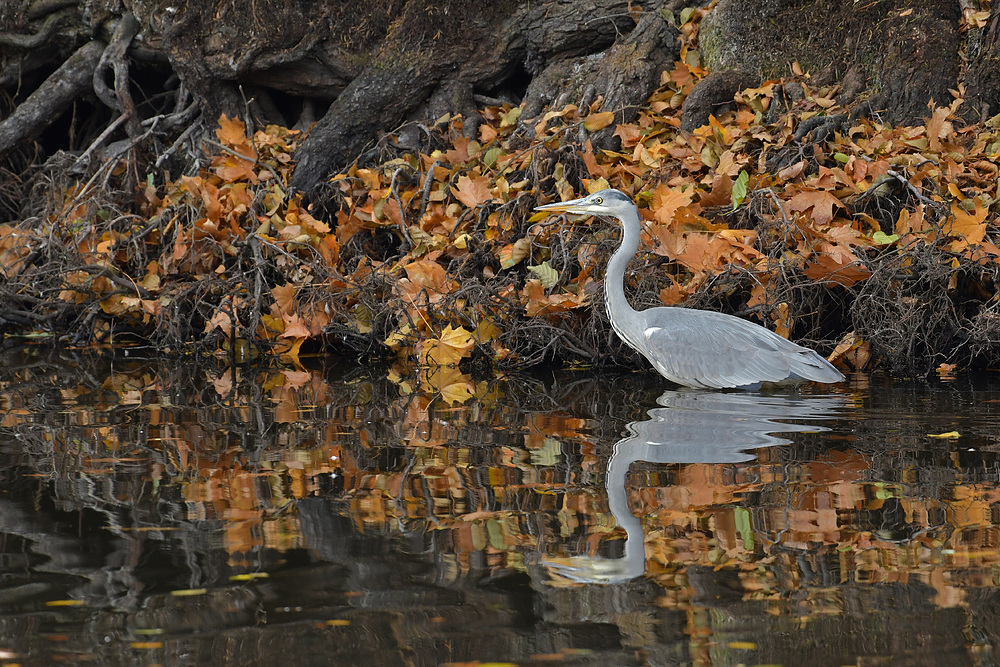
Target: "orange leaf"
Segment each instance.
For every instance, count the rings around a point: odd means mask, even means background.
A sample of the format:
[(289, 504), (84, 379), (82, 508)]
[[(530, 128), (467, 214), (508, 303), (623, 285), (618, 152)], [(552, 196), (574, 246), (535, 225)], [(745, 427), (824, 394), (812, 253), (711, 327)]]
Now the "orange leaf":
[(962, 238), (971, 244), (981, 243), (984, 239), (986, 234), (986, 225), (985, 220), (989, 210), (984, 208), (980, 200), (975, 198), (975, 211), (971, 214), (956, 203), (952, 202), (951, 209), (953, 216), (945, 227), (946, 233), (950, 236)]
[(492, 192), (489, 179), (483, 176), (477, 176), (469, 177), (464, 175), (458, 178), (456, 187), (454, 193), (459, 200), (468, 207), (472, 208), (493, 198)]
[(693, 198), (694, 188), (689, 188), (683, 191), (669, 188), (664, 184), (660, 183), (653, 192), (652, 208), (657, 221), (666, 224), (670, 223), (676, 210), (681, 207), (690, 204)]
[(231, 146), (239, 145), (247, 143), (247, 138), (245, 134), (245, 127), (242, 121), (237, 118), (230, 119), (226, 114), (222, 114), (219, 121), (219, 129), (216, 130), (216, 135), (220, 143)]

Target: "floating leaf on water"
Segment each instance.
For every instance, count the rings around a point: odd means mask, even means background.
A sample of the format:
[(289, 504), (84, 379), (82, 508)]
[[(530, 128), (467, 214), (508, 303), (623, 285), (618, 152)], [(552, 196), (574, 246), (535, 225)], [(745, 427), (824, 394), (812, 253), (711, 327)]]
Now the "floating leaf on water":
[(171, 591), (170, 593), (172, 596), (181, 597), (198, 596), (207, 594), (208, 591), (207, 588), (200, 588), (196, 589), (182, 589)]

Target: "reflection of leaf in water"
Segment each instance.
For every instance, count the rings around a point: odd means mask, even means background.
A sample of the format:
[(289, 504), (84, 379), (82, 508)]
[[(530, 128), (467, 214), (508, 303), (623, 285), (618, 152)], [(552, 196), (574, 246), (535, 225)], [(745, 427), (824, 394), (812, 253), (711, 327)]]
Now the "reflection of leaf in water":
[(742, 507), (737, 507), (732, 511), (734, 512), (735, 526), (741, 537), (745, 549), (749, 551), (754, 550), (754, 546), (753, 533), (749, 510)]
[(561, 453), (561, 442), (555, 438), (547, 437), (543, 440), (541, 448), (530, 451), (530, 456), (532, 464), (538, 466), (553, 466), (557, 464)]

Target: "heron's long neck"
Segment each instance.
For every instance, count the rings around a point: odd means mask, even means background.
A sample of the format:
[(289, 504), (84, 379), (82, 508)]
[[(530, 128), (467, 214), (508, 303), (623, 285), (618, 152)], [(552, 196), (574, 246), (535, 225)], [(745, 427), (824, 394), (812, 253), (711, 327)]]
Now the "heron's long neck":
[(625, 323), (634, 321), (635, 310), (631, 307), (626, 298), (624, 290), (624, 276), (628, 263), (635, 254), (640, 242), (640, 223), (637, 213), (629, 212), (621, 220), (623, 231), (622, 241), (618, 249), (612, 256), (607, 266), (604, 283), (605, 287), (605, 299), (609, 317), (616, 332), (621, 337), (630, 344), (625, 328)]

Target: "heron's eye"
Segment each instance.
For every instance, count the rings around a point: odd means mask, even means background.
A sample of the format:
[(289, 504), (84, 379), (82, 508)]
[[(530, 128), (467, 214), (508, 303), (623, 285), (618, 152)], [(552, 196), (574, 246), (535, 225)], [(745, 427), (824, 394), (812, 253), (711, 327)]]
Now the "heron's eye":
[(593, 201), (597, 204), (602, 204), (603, 202), (603, 198), (599, 197), (598, 197)]

